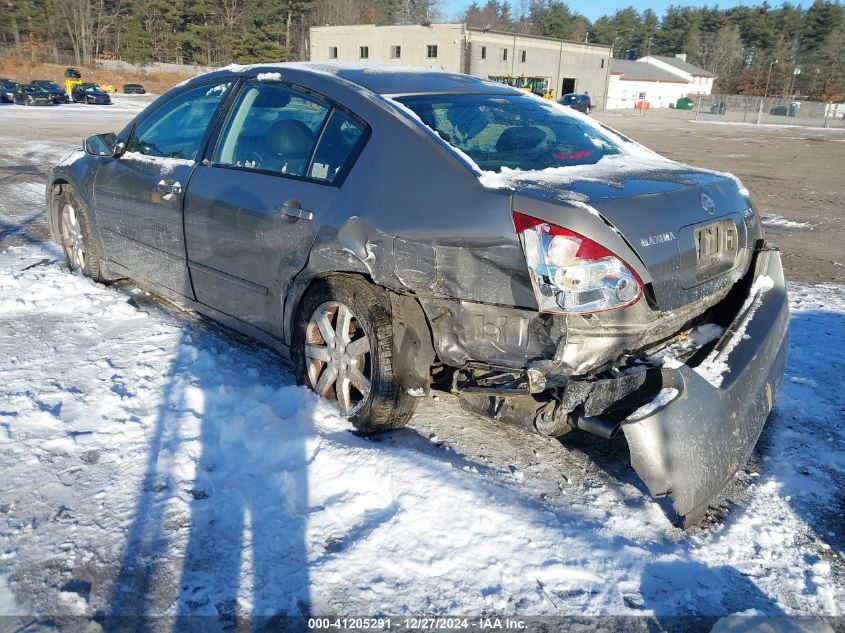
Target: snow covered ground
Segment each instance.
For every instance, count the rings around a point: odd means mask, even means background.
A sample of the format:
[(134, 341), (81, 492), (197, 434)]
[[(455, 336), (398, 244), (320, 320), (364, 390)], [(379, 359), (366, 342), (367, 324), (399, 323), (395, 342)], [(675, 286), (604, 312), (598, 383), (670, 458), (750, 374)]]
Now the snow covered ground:
[(0, 614), (55, 616), (111, 614), (177, 615), (370, 614), (651, 615), (659, 624), (679, 615), (707, 616), (679, 630), (709, 630), (715, 618), (734, 613), (842, 616), (845, 609), (845, 447), (843, 377), (845, 373), (845, 288), (791, 285), (792, 349), (783, 386), (752, 463), (738, 475), (723, 505), (689, 534), (675, 530), (630, 469), (623, 440), (609, 443), (581, 435), (551, 441), (464, 414), (448, 393), (424, 401), (409, 428), (374, 439), (358, 438), (332, 408), (298, 386), (273, 354), (202, 319), (155, 300), (129, 284), (106, 287), (68, 272), (58, 247), (44, 242), (43, 168), (73, 147), (54, 144), (0, 159), (0, 165), (21, 167), (0, 181)]

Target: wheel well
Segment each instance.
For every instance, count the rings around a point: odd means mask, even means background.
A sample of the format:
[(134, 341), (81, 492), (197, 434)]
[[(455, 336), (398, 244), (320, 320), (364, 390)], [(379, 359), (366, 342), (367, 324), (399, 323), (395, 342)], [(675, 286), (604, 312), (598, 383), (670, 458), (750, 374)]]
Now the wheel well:
[(302, 302), (314, 285), (325, 279), (332, 277), (351, 277), (360, 279), (386, 293), (391, 305), (394, 336), (394, 367), (397, 378), (405, 389), (428, 389), (431, 369), (436, 359), (431, 326), (419, 301), (414, 296), (397, 293), (388, 288), (375, 283), (368, 274), (351, 271), (333, 271), (318, 274), (311, 278), (296, 298), (288, 320), (290, 327), (285, 330), (289, 333), (289, 343), (292, 343), (294, 329), (297, 324), (297, 317)]
[(54, 241), (59, 242), (58, 225), (58, 200), (65, 186), (71, 187), (69, 182), (65, 179), (60, 177), (55, 179), (51, 184), (50, 189), (50, 198), (48, 210), (48, 227)]

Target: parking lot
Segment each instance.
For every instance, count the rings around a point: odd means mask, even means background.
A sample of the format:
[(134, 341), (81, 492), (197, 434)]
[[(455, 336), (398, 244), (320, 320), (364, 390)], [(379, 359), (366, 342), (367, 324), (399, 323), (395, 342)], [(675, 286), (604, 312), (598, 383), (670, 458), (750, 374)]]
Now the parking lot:
[(446, 391), (425, 400), (408, 428), (374, 439), (358, 438), (334, 411), (295, 385), (288, 371), (271, 353), (124, 283), (106, 287), (68, 273), (58, 248), (45, 242), (44, 187), (47, 170), (94, 132), (117, 131), (154, 96), (114, 96), (114, 106), (0, 107), (0, 446), (0, 615), (94, 616), (102, 613), (229, 616), (238, 613), (428, 614), (593, 615), (642, 616), (671, 629), (673, 616), (697, 614), (675, 630), (709, 631), (717, 619), (736, 613), (841, 616), (845, 610), (845, 397), (841, 390), (845, 336), (845, 183), (845, 131), (714, 124), (651, 112), (644, 116), (598, 112), (596, 118), (675, 160), (735, 173), (753, 193), (768, 233), (783, 250), (793, 309), (791, 351), (783, 387), (751, 464), (739, 473), (720, 506), (690, 533), (676, 530), (630, 469), (624, 439), (609, 442), (578, 434), (552, 441), (466, 414)]

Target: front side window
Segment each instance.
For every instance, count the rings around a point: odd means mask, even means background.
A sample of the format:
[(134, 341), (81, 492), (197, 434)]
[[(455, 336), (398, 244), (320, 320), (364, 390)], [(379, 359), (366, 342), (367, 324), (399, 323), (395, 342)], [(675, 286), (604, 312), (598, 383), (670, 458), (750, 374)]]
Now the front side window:
[(133, 131), (127, 143), (127, 151), (140, 153), (151, 156), (195, 160), (208, 127), (217, 109), (231, 86), (231, 82), (203, 85), (186, 91), (168, 101), (144, 119)]
[(596, 163), (605, 156), (623, 153), (621, 148), (599, 129), (569, 114), (565, 108), (529, 96), (515, 95), (454, 94), (450, 95), (426, 95), (402, 97), (397, 99), (413, 111), (445, 141), (468, 155), (484, 171), (499, 171), (503, 168), (527, 170), (540, 170), (551, 167)]
[(222, 134), (213, 158), (215, 163), (296, 176), (304, 176), (317, 139), (329, 111), (328, 107), (307, 96), (279, 84), (264, 82), (252, 82), (244, 86)]
[(427, 45), (427, 58), (431, 59), (432, 58), (437, 58), (438, 54), (438, 46), (436, 45)]

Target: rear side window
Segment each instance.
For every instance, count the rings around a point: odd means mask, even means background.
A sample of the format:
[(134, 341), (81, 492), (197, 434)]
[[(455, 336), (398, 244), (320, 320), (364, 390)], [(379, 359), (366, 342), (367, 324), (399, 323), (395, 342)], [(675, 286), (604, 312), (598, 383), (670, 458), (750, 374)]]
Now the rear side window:
[(144, 119), (133, 131), (127, 144), (127, 151), (158, 157), (164, 157), (194, 160), (198, 153), (207, 129), (224, 96), (229, 90), (231, 82), (199, 86), (189, 90), (169, 100)]
[(354, 150), (362, 140), (364, 132), (364, 127), (345, 114), (338, 110), (334, 110), (321, 138), (308, 175), (315, 179), (330, 182), (334, 182), (346, 169)]
[(245, 85), (228, 120), (213, 158), (215, 163), (296, 176), (304, 176), (317, 139), (329, 112), (329, 108), (307, 96), (281, 85), (267, 82), (253, 82)]

